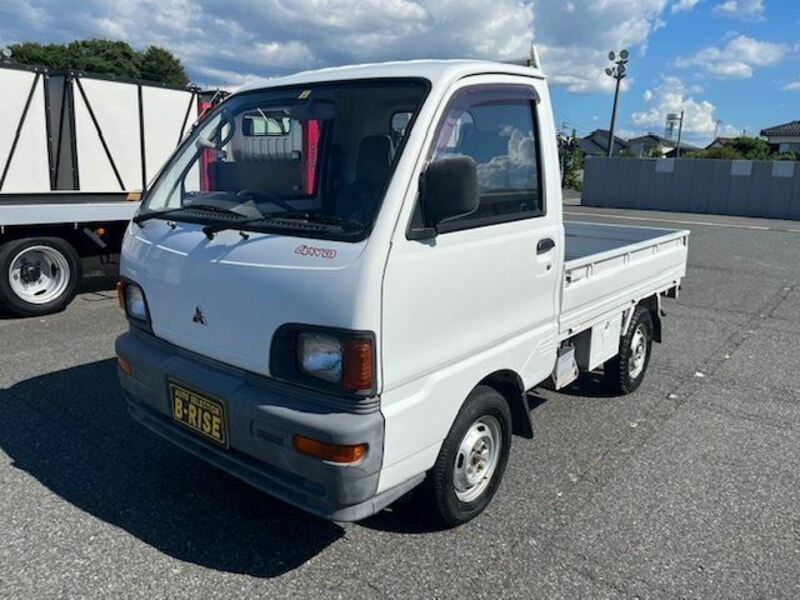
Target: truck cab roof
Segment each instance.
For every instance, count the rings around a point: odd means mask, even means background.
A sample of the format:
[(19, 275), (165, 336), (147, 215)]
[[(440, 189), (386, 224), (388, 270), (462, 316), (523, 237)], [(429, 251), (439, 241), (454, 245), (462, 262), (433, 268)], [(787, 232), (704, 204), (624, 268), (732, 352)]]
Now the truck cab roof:
[(544, 75), (538, 68), (507, 63), (479, 60), (453, 59), (451, 60), (415, 60), (384, 62), (336, 67), (300, 72), (287, 76), (271, 79), (266, 82), (245, 86), (240, 92), (311, 83), (360, 79), (406, 78), (423, 78), (430, 81), (434, 86), (455, 81), (464, 77), (487, 74), (505, 74), (544, 79)]

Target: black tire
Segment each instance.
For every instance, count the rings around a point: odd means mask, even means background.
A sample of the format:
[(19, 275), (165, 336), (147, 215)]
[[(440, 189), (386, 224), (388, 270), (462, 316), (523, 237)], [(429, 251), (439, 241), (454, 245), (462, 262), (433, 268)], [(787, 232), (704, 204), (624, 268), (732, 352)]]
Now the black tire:
[[(71, 244), (61, 238), (49, 237), (38, 237), (14, 240), (7, 242), (0, 247), (0, 305), (14, 315), (24, 317), (45, 315), (63, 310), (75, 296), (82, 275), (81, 262), (79, 255)], [(65, 274), (66, 286), (55, 286), (60, 289), (55, 297), (45, 302), (40, 303), (27, 300), (14, 291), (11, 279), (14, 275), (10, 271), (13, 262), (24, 250), (39, 246), (45, 248), (55, 256), (63, 258), (63, 264), (68, 267), (68, 273), (62, 270)], [(56, 267), (54, 272), (51, 268), (51, 274), (61, 270)]]
[[(632, 393), (638, 389), (645, 377), (651, 357), (653, 337), (653, 324), (651, 312), (643, 306), (637, 306), (628, 329), (620, 339), (620, 350), (618, 355), (604, 364), (604, 378), (609, 391), (617, 395), (624, 395)], [(638, 360), (632, 342), (639, 331), (644, 335), (643, 346), (644, 352), (643, 363), (637, 365)]]
[[(486, 386), (478, 386), (470, 394), (458, 414), (440, 450), (436, 463), (429, 473), (421, 489), (421, 500), (430, 511), (431, 520), (438, 526), (448, 528), (468, 522), (482, 512), (490, 502), (500, 485), (508, 460), (511, 442), (512, 422), (508, 404), (501, 394), (493, 388)], [(494, 447), (499, 453), (490, 474), (469, 491), (477, 493), (475, 497), (464, 500), (465, 490), (456, 491), (456, 460), (462, 464), (465, 456), (460, 450), (463, 441), (468, 432), (480, 432), (481, 424), (486, 429), (499, 424), (499, 438)]]

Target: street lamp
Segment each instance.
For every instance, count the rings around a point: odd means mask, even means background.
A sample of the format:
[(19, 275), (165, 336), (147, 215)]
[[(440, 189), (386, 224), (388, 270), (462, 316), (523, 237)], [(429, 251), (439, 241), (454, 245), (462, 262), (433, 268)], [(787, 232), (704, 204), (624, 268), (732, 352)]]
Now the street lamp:
[(627, 49), (623, 49), (617, 57), (614, 51), (609, 52), (608, 58), (616, 66), (605, 68), (606, 75), (615, 79), (616, 83), (615, 93), (610, 126), (610, 136), (608, 148), (608, 157), (613, 156), (613, 150), (617, 109), (621, 83), (622, 79), (626, 77), (629, 52)]

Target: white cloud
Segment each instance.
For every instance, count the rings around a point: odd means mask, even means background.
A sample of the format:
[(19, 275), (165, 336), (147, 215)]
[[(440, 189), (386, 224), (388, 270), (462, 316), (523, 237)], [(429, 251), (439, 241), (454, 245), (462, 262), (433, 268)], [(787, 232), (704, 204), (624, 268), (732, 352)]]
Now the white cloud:
[[(655, 89), (647, 102), (649, 106), (643, 111), (634, 112), (631, 116), (632, 123), (644, 131), (663, 132), (667, 114), (684, 112), (684, 118), (683, 131), (689, 139), (709, 141), (716, 129), (717, 107), (707, 100), (696, 99), (691, 95), (691, 91), (680, 78), (674, 76), (662, 77), (661, 84)], [(729, 131), (736, 131), (734, 127), (727, 125), (721, 131), (720, 136)]]
[(799, 81), (789, 83), (783, 86), (781, 89), (785, 91), (791, 91), (800, 92), (800, 80), (797, 80)]
[(625, 140), (629, 140), (638, 137), (643, 134), (641, 131), (637, 130), (621, 128), (615, 130), (615, 136), (619, 137)]
[[(139, 48), (152, 44), (167, 47), (183, 60), (194, 79), (201, 83), (239, 85), (243, 82), (299, 70), (348, 63), (424, 57), (470, 57), (506, 60), (525, 57), (533, 40), (539, 45), (544, 68), (553, 83), (581, 93), (611, 92), (615, 82), (604, 74), (608, 51), (626, 48), (643, 53), (653, 31), (664, 26), (663, 13), (678, 0), (471, 0), (271, 0), (115, 0), (60, 0), (40, 9), (41, 0), (15, 0), (0, 20), (0, 39), (10, 42), (34, 39), (53, 43), (97, 36), (124, 40)], [(637, 75), (637, 53), (632, 53), (630, 75)]]
[(785, 44), (757, 40), (744, 35), (739, 35), (729, 40), (723, 48), (712, 46), (702, 49), (692, 57), (685, 57), (677, 59), (675, 63), (677, 67), (684, 68), (694, 66), (699, 67), (712, 76), (725, 79), (743, 79), (752, 77), (755, 67), (762, 67), (773, 66), (782, 60), (791, 49)]
[(366, 62), (400, 58), (441, 57), (460, 56), (503, 60), (527, 56), (533, 37), (533, 8), (530, 2), (515, 0), (309, 0), (303, 2), (288, 2), (284, 0), (243, 0), (224, 2), (217, 0), (120, 0), (112, 3), (102, 0), (65, 0), (51, 5), (44, 12), (34, 8), (40, 4), (37, 0), (19, 0), (0, 21), (0, 39), (58, 41), (97, 36), (125, 40), (137, 47), (155, 44), (169, 48), (184, 61), (194, 78), (224, 76), (218, 83), (230, 83), (302, 69), (356, 62)]
[[(534, 4), (535, 22), (534, 37), (542, 59), (543, 67), (553, 84), (567, 87), (570, 91), (580, 93), (612, 92), (615, 85), (615, 81), (605, 75), (604, 70), (609, 64), (607, 55), (610, 50), (618, 51), (624, 48), (640, 48), (646, 44), (651, 34), (660, 24), (660, 18), (668, 4), (668, 0), (597, 0), (590, 2), (571, 2), (573, 11), (567, 17), (564, 4), (550, 0), (536, 0)], [(635, 59), (630, 66), (630, 74), (636, 75)]]
[(727, 0), (715, 6), (714, 12), (720, 15), (745, 20), (759, 20), (764, 17), (765, 7), (765, 0)]
[(673, 14), (684, 12), (689, 12), (693, 10), (699, 4), (701, 0), (679, 0), (672, 5), (671, 10)]
[(647, 102), (651, 101), (653, 97), (653, 93), (651, 89), (646, 89), (643, 95), (643, 99), (646, 103)]

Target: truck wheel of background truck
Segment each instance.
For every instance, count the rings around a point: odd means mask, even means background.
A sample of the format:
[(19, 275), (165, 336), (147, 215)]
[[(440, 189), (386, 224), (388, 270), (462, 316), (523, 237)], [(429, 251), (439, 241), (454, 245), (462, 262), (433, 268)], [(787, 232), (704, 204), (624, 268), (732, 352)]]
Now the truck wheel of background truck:
[(79, 255), (71, 244), (61, 238), (49, 237), (15, 239), (0, 246), (0, 307), (18, 316), (39, 316), (63, 310), (75, 295), (81, 276), (81, 264)]
[(620, 350), (618, 355), (605, 363), (604, 368), (604, 377), (610, 391), (620, 395), (630, 394), (638, 389), (644, 378), (650, 361), (653, 337), (653, 323), (650, 310), (642, 306), (637, 306), (634, 310), (634, 314), (627, 332), (620, 339)]
[(422, 489), (422, 501), (434, 509), (432, 516), (437, 523), (447, 527), (453, 527), (469, 521), (482, 512), (491, 500), (499, 486), (507, 464), (510, 449), (512, 421), (508, 404), (500, 393), (488, 386), (478, 386), (470, 394), (458, 414), (440, 450), (439, 456)]

